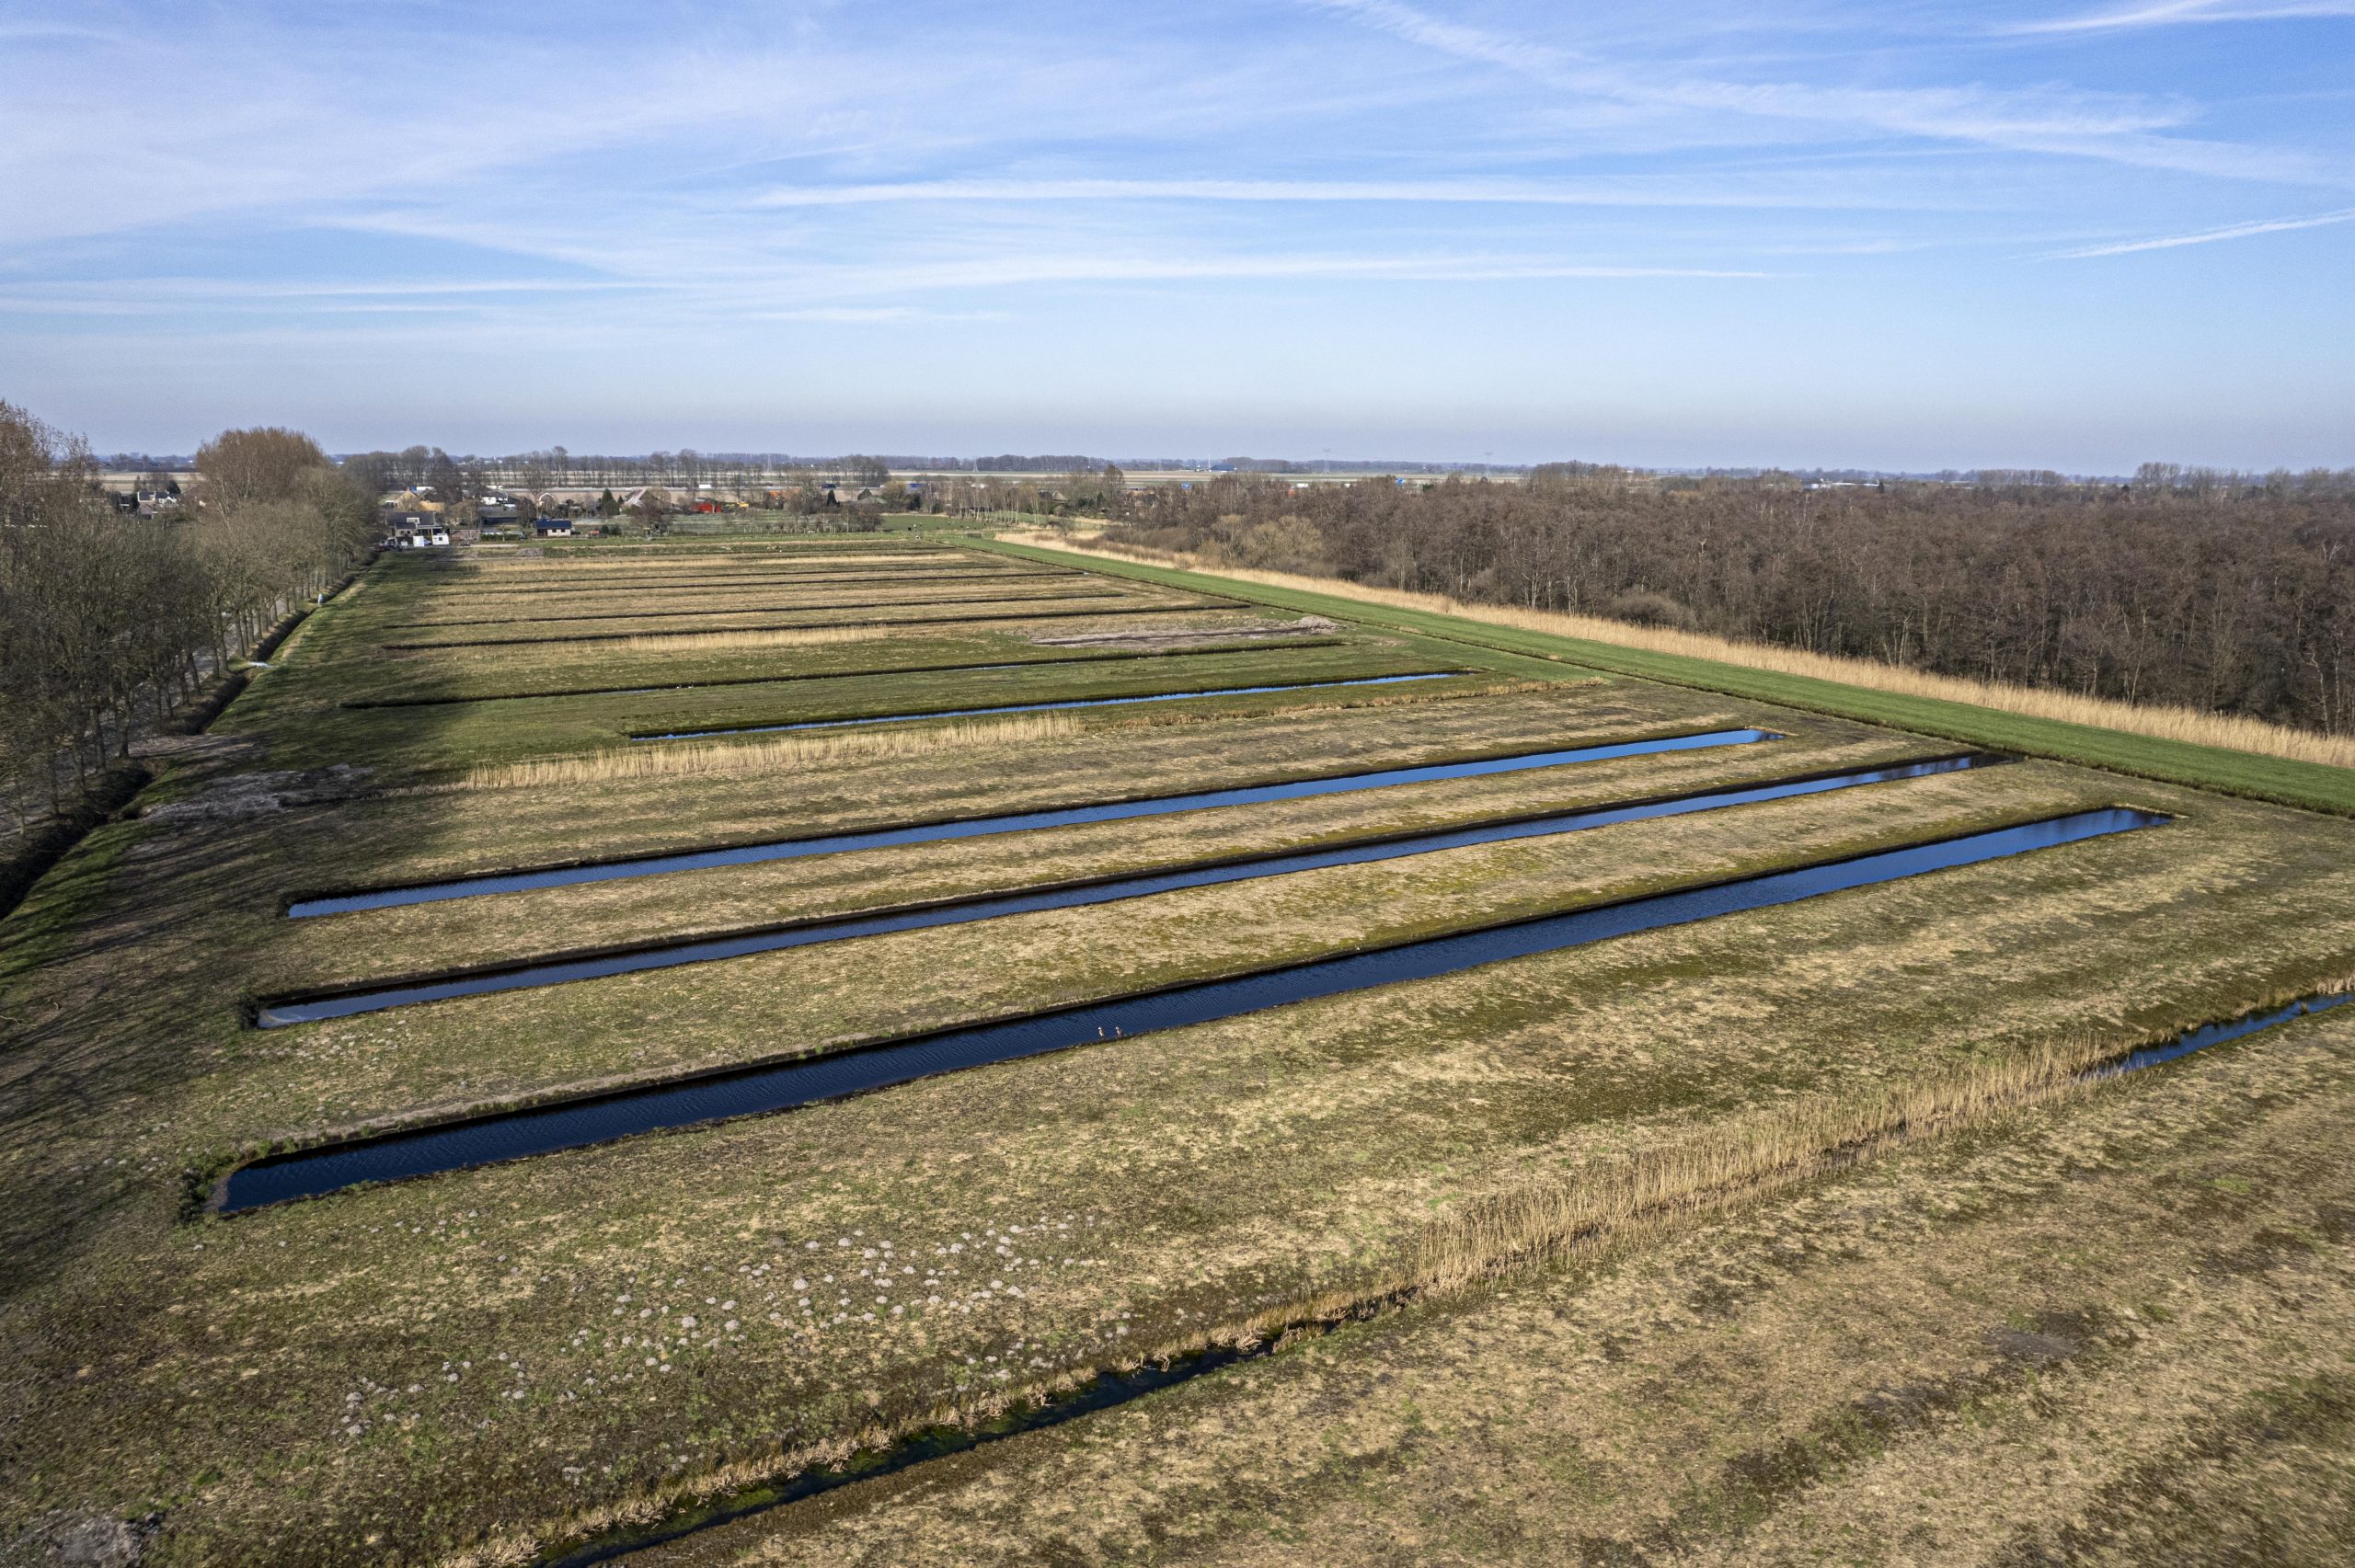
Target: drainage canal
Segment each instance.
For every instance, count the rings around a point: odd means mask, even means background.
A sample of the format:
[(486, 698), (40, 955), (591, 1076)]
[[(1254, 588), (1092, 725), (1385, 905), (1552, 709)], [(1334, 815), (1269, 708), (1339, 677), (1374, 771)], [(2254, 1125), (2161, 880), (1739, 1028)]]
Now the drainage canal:
[(1379, 948), (838, 1050), (815, 1058), (704, 1074), (660, 1084), (275, 1156), (230, 1172), (220, 1183), (214, 1204), (228, 1213), (371, 1182), (421, 1175), (603, 1142), (636, 1134), (787, 1109), (950, 1072), (1146, 1032), (1200, 1024), (1383, 985), (1443, 976), (1487, 965), (1844, 891), (2159, 825), (2170, 818), (2131, 808), (2108, 807)]
[(982, 623), (1092, 618), (1155, 614), (1170, 615), (1231, 612), (1246, 606), (1236, 600), (1189, 604), (1157, 603), (1132, 604), (1123, 608), (1099, 608), (869, 619), (844, 623), (801, 623), (735, 627), (668, 629), (655, 632), (620, 631), (551, 636), (386, 642), (381, 645), (385, 649), (407, 651), (504, 647), (547, 646), (628, 640), (646, 635), (675, 637), (729, 635), (746, 632), (890, 626), (952, 627)]
[[(1396, 1303), (1396, 1298), (1363, 1303), (1348, 1314), (1304, 1319), (1267, 1333), (1246, 1346), (1219, 1345), (1128, 1369), (1103, 1370), (1074, 1386), (970, 1425), (924, 1428), (881, 1448), (861, 1450), (840, 1465), (816, 1467), (684, 1504), (652, 1524), (629, 1525), (563, 1543), (536, 1560), (545, 1568), (585, 1568), (844, 1487), (1114, 1407), (1243, 1361), (1262, 1359), (1353, 1318), (1374, 1317)], [(2355, 1001), (2355, 992), (2329, 992), (2223, 1023), (2196, 1027), (2086, 1074), (2107, 1077), (2170, 1060), (2213, 1045)]]
[(1209, 688), (1172, 692), (867, 715), (781, 724), (735, 727), (711, 729), (630, 735), (632, 741), (660, 741), (884, 724), (943, 718), (960, 718), (1017, 713), (1150, 704), (1189, 699), (1385, 685), (1429, 681), (1476, 673), (1466, 669), (1378, 677), (1235, 687)]
[(2007, 759), (1973, 754), (1568, 810), (1516, 814), (1441, 830), (1384, 833), (1314, 850), (1237, 854), (1140, 873), (1080, 878), (1007, 892), (929, 900), (846, 915), (801, 920), (715, 937), (649, 943), (563, 957), (492, 966), (422, 979), (340, 988), (265, 1001), (258, 1010), (257, 1025), (272, 1028), (432, 1001), (682, 967), (862, 937), (968, 923), (1011, 915), (1106, 904), (1158, 894), (1339, 866), (1391, 861), (1461, 847), (1562, 835), (1615, 824), (1694, 814), (1966, 769)]
[[(599, 695), (639, 694), (737, 686), (792, 683), (890, 676), (1026, 670), (1053, 670), (1069, 666), (1151, 659), (1168, 660), (1264, 652), (1264, 645), (1235, 644), (1169, 650), (1120, 651), (982, 663), (952, 663), (740, 676), (640, 686), (579, 688), (477, 695), (445, 695), (350, 700), (339, 705), (350, 710), (401, 708)], [(1288, 643), (1288, 648), (1345, 646), (1339, 637)]]
[(1078, 593), (1029, 592), (954, 596), (925, 600), (854, 601), (842, 602), (721, 606), (695, 610), (674, 609), (646, 609), (559, 615), (428, 620), (387, 624), (390, 631), (487, 625), (556, 624), (589, 621), (676, 619), (708, 616), (805, 612), (813, 612), (876, 609), (907, 609), (943, 606), (1025, 602), (1059, 603), (1102, 600), (1132, 600), (1136, 596), (1128, 590), (1100, 590)]
[(2320, 1013), (2355, 1001), (2355, 991), (2326, 991), (2314, 993), (2279, 1007), (2252, 1011), (2238, 1017), (2186, 1030), (2165, 1042), (2134, 1050), (2118, 1060), (2088, 1070), (2085, 1078), (2103, 1079), (2154, 1066), (2308, 1015)]
[(836, 853), (860, 850), (990, 836), (1017, 831), (1147, 818), (1232, 806), (1266, 804), (1423, 783), (1499, 775), (1631, 757), (1708, 749), (1782, 738), (1772, 731), (1730, 729), (1442, 763), (976, 818), (952, 818), (867, 830), (468, 877), (296, 899), (288, 907), (289, 917), (299, 918)]

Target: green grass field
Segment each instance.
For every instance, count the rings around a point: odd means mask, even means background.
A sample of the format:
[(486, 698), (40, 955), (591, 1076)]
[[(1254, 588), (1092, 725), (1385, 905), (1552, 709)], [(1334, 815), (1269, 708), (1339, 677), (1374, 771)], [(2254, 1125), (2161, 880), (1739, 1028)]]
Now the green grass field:
[[(683, 1508), (1122, 1368), (1306, 1324), (1339, 1326), (1157, 1395), (671, 1541), (647, 1562), (1430, 1561), (2020, 1560), (2078, 1550), (2178, 1561), (2252, 1535), (2268, 1495), (2303, 1499), (2287, 1546), (2343, 1541), (2355, 1334), (2343, 1139), (2355, 1117), (2355, 1008), (2074, 1091), (2071, 1070), (2181, 1029), (2355, 979), (2355, 822), (2202, 784), (2154, 742), (2111, 772), (2047, 756), (1999, 767), (388, 1011), (264, 1031), (247, 1013), (258, 997), (1884, 764), (2006, 741), (2005, 715), (1929, 724), (1729, 681), (1722, 691), (1470, 625), (1126, 572), (1089, 578), (1120, 613), (975, 620), (919, 572), (1004, 555), (941, 544), (840, 612), (874, 544), (797, 544), (814, 569), (754, 616), (728, 582), (677, 592), (727, 628), (870, 625), (837, 640), (699, 646), (635, 614), (626, 639), (405, 650), (409, 622), (469, 618), (492, 596), (594, 604), (599, 576), (709, 573), (707, 546), (596, 544), (530, 556), (386, 559), (311, 619), (126, 819), (99, 829), (0, 929), (6, 1428), (0, 1547), (29, 1561), (70, 1541), (135, 1539), (149, 1563), (517, 1562), (671, 1520)], [(2171, 815), (2163, 828), (904, 1084), (855, 1098), (219, 1216), (202, 1207), (215, 1176), (259, 1154), (1133, 992), (2113, 805)], [(288, 897), (1744, 727), (1780, 739), (289, 921)], [(801, 751), (626, 738), (644, 732), (1158, 695), (1235, 683), (1298, 690), (1063, 710), (1028, 726), (854, 725)], [(2292, 1433), (2276, 1463), (2221, 1437), (2248, 1425)], [(1303, 685), (1442, 669), (1463, 673), (1397, 686)], [(544, 761), (567, 783), (499, 783)]]

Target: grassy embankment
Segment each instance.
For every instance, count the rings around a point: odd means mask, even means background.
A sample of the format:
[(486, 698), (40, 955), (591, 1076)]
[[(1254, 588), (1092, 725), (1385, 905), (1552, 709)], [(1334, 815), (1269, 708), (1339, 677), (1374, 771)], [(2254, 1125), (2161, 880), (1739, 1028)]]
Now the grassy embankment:
[[(251, 989), (1040, 879), (1940, 750), (1915, 738), (1694, 690), (1628, 681), (1517, 690), (1521, 658), (1453, 644), (1453, 657), (1497, 669), (1493, 694), (1224, 712), (1185, 704), (1151, 725), (1105, 715), (971, 738), (961, 749), (777, 754), (787, 773), (698, 772), (358, 798), (304, 811), (196, 814), (106, 828), (72, 869), (94, 874), (40, 933), (46, 960), (6, 991), (0, 1241), (25, 1264), (0, 1310), (23, 1372), (0, 1396), (14, 1432), (0, 1539), (38, 1517), (166, 1514), (153, 1562), (305, 1562), (486, 1553), (660, 1509), (666, 1501), (1137, 1356), (1454, 1278), (1626, 1189), (1631, 1171), (1801, 1175), (1821, 1143), (1867, 1137), (1982, 1080), (2009, 1084), (2355, 972), (2355, 825), (2046, 763), (1170, 896), (257, 1034), (238, 1023)], [(952, 1077), (838, 1104), (379, 1188), (223, 1221), (184, 1216), (182, 1173), (269, 1143), (835, 1044), (2117, 800), (2178, 813), (2174, 826), (1844, 896)], [(800, 863), (305, 923), (278, 917), (282, 892), (1369, 767), (1741, 722), (1792, 737), (1734, 751)], [(176, 788), (184, 806), (234, 799), (239, 771), (318, 755), (340, 693), (383, 665), (382, 627), (440, 589), (403, 562), (316, 624), (230, 716), (265, 752)], [(545, 761), (546, 731), (435, 743), (490, 778)], [(419, 780), (387, 747), (356, 755), (387, 784)], [(880, 666), (913, 646), (895, 637), (855, 646)], [(1319, 650), (1265, 648), (1269, 673)]]
[(1322, 579), (1268, 573), (1216, 573), (1155, 566), (1104, 552), (1050, 548), (993, 539), (975, 544), (1018, 558), (1059, 562), (1085, 559), (1115, 575), (1167, 587), (1233, 595), (1281, 607), (1443, 636), (1525, 654), (1562, 658), (1588, 668), (1705, 689), (1966, 742), (2342, 815), (2355, 815), (2355, 740), (2310, 735), (2247, 721), (1945, 679), (1860, 660), (1843, 660), (1581, 617), (1469, 604)]

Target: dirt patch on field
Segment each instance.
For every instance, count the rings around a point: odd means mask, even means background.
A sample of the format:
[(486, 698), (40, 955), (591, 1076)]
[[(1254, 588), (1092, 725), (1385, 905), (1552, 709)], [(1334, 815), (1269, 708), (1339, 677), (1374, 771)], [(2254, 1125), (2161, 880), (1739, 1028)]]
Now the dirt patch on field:
[(145, 820), (172, 824), (243, 820), (298, 807), (350, 798), (363, 793), (372, 770), (344, 762), (320, 769), (240, 773), (218, 780), (187, 798), (158, 806), (144, 813)]

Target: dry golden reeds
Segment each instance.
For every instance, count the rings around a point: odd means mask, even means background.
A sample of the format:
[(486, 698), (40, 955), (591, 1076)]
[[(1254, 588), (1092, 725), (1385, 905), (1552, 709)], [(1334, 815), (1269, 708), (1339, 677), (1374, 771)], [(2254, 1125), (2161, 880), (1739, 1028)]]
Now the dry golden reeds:
[(472, 789), (568, 787), (676, 777), (742, 777), (832, 761), (917, 756), (977, 746), (1033, 742), (1077, 733), (1080, 722), (1068, 715), (1049, 714), (933, 726), (893, 726), (879, 729), (816, 734), (791, 734), (753, 740), (714, 740), (687, 745), (646, 746), (478, 767), (467, 773), (457, 787)]
[(645, 634), (627, 637), (620, 644), (625, 649), (656, 651), (676, 649), (706, 650), (816, 646), (876, 640), (891, 635), (888, 628), (843, 626), (832, 627), (755, 629)]
[(1703, 659), (1896, 693), (1966, 704), (1999, 711), (2184, 742), (2340, 767), (2355, 767), (2355, 738), (2304, 731), (2248, 717), (1942, 675), (1870, 659), (1820, 654), (1664, 627), (1642, 626), (1589, 615), (1462, 601), (1449, 596), (1396, 590), (1338, 579), (1201, 564), (1189, 557), (1159, 551), (1113, 551), (1077, 544), (1058, 535), (1007, 536), (1016, 542), (1104, 559), (1137, 559), (1252, 583), (1315, 592), (1386, 606), (1453, 615), (1466, 620)]
[[(1411, 1301), (1455, 1295), (1515, 1270), (1582, 1251), (1640, 1240), (1683, 1217), (1763, 1197), (1815, 1173), (2011, 1112), (2053, 1104), (2092, 1092), (2086, 1070), (2119, 1056), (2130, 1041), (2085, 1037), (2070, 1046), (2046, 1046), (2004, 1061), (1974, 1063), (1914, 1083), (1821, 1093), (1761, 1111), (1720, 1117), (1664, 1146), (1626, 1153), (1575, 1174), (1499, 1193), (1427, 1226), (1392, 1265), (1343, 1288), (1312, 1291), (1124, 1354), (1120, 1368), (1177, 1360), (1212, 1347), (1281, 1344), (1304, 1326), (1367, 1318)], [(515, 1534), (442, 1558), (443, 1568), (485, 1568), (533, 1561), (546, 1546), (657, 1519), (672, 1507), (886, 1448), (911, 1431), (972, 1425), (1090, 1381), (1097, 1368), (1083, 1365), (1054, 1369), (1030, 1381), (942, 1402), (912, 1419), (880, 1419), (813, 1444), (733, 1459), (565, 1515), (544, 1531)]]
[[(477, 767), (454, 783), (414, 786), (401, 793), (434, 793), (450, 790), (565, 787), (676, 777), (743, 777), (831, 761), (919, 756), (973, 746), (1024, 743), (1069, 737), (1089, 730), (1159, 729), (1235, 718), (1233, 710), (1188, 711), (1149, 708), (1114, 719), (1097, 718), (1085, 725), (1077, 715), (1057, 713), (921, 727), (893, 724), (874, 728), (781, 736), (763, 740), (710, 740), (686, 745), (645, 746)], [(1560, 689), (1577, 682), (1523, 680), (1450, 692), (1381, 692), (1250, 716), (1259, 723), (1314, 718), (1342, 709), (1375, 708)]]

